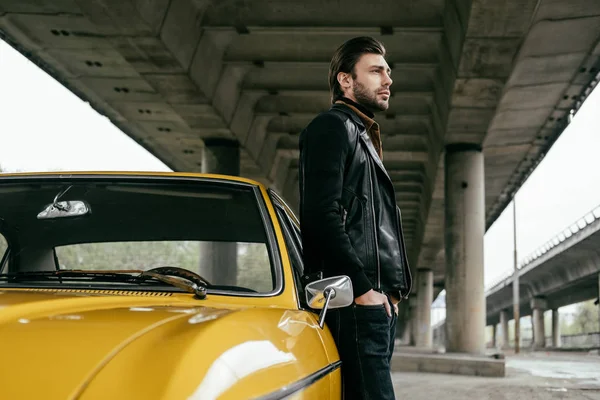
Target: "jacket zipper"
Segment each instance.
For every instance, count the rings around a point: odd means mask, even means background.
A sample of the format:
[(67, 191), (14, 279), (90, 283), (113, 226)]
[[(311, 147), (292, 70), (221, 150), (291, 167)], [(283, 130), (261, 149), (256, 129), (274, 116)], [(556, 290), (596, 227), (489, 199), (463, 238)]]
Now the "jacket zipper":
[[(412, 287), (409, 288), (407, 279), (406, 274), (411, 274), (410, 269), (410, 265), (409, 267), (408, 261), (404, 239), (401, 228), (401, 219), (400, 215), (399, 208), (396, 208), (397, 219), (396, 224), (397, 226), (398, 236), (402, 246), (403, 254), (403, 258), (405, 269), (403, 276), (404, 276), (404, 282), (407, 289), (407, 293), (410, 294)], [(407, 296), (404, 297), (408, 299), (408, 294)], [(411, 280), (412, 282), (412, 275)]]
[(372, 224), (375, 243), (375, 251), (377, 266), (377, 287), (378, 291), (381, 291), (381, 280), (380, 265), (379, 248), (376, 227), (374, 201), (374, 192), (372, 174), (371, 165), (369, 162), (369, 178), (371, 190), (371, 202), (372, 220)]

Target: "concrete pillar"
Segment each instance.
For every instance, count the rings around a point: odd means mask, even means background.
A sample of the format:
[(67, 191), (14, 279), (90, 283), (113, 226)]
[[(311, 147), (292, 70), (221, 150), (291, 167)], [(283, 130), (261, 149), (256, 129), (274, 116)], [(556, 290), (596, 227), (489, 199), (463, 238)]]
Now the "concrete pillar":
[(493, 348), (497, 348), (498, 344), (498, 336), (497, 338), (498, 330), (498, 324), (493, 324), (492, 327), (492, 346)]
[(221, 174), (239, 176), (240, 172), (240, 147), (238, 141), (226, 139), (217, 138), (213, 139), (205, 139), (201, 171), (202, 173)]
[(508, 320), (509, 322), (508, 314), (506, 310), (502, 310), (500, 313), (500, 340), (497, 346), (501, 349), (509, 348), (509, 335)]
[(484, 291), (484, 255), (483, 257), (485, 224), (484, 183), (484, 171), (483, 154), (479, 145), (466, 143), (446, 145), (445, 164), (445, 243), (446, 265), (445, 286), (447, 294), (446, 341), (446, 351), (451, 352), (463, 352), (481, 355), (485, 350), (486, 306)]
[(553, 348), (557, 348), (561, 347), (561, 342), (560, 321), (559, 312), (557, 308), (553, 309), (552, 310), (552, 346)]
[(411, 346), (416, 346), (417, 342), (416, 338), (418, 337), (418, 330), (417, 317), (418, 313), (417, 298), (416, 296), (409, 296), (410, 317), (410, 321), (409, 325), (410, 333), (410, 340), (409, 342)]
[(545, 300), (541, 298), (533, 298), (531, 301), (531, 307), (533, 312), (532, 316), (533, 334), (533, 345), (534, 349), (541, 349), (545, 348), (545, 337), (544, 316), (544, 312), (547, 308), (547, 304)]
[[(199, 273), (210, 282), (221, 285), (237, 285), (237, 243), (217, 242), (200, 242), (200, 249)], [(238, 176), (240, 175), (240, 150), (239, 143), (233, 140), (216, 138), (217, 139), (205, 139), (201, 172), (209, 174), (220, 174)]]
[(416, 321), (417, 327), (416, 346), (419, 347), (432, 348), (431, 306), (433, 302), (433, 271), (428, 269), (419, 269), (417, 281), (418, 286), (417, 295), (417, 316)]
[(402, 343), (406, 345), (413, 345), (412, 341), (411, 343), (412, 334), (411, 321), (413, 320), (409, 317), (410, 318), (407, 318), (405, 322), (405, 326), (402, 339)]

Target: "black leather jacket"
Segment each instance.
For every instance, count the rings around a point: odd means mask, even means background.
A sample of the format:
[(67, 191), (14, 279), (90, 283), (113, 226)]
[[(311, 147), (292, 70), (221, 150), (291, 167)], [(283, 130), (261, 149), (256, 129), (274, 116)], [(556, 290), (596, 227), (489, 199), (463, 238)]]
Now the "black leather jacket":
[(394, 187), (368, 135), (361, 119), (348, 107), (342, 104), (334, 104), (329, 111), (319, 114), (300, 134), (300, 156), (299, 175), (300, 197), (300, 221), (302, 232), (304, 261), (306, 274), (322, 271), (324, 276), (347, 275), (352, 279), (355, 298), (372, 289), (406, 298), (412, 287), (412, 280), (404, 243), (400, 211), (396, 203)]

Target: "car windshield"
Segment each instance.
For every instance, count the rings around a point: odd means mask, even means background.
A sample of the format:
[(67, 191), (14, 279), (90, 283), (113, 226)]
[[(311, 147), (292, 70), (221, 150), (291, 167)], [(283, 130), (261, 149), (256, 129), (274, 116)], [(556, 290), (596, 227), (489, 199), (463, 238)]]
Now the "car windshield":
[[(258, 189), (251, 184), (198, 179), (153, 178), (145, 179), (88, 176), (63, 180), (47, 178), (42, 180), (25, 179), (0, 181), (0, 232), (7, 239), (9, 251), (2, 268), (2, 273), (12, 273), (65, 270), (101, 271), (106, 270), (147, 270), (167, 266), (181, 268), (197, 273), (209, 282), (208, 292), (224, 291), (247, 294), (274, 292), (277, 282), (277, 273), (268, 239), (270, 226), (264, 221)], [(62, 286), (78, 284), (62, 278), (58, 281)], [(124, 285), (117, 282), (94, 282), (99, 285)], [(27, 286), (36, 285), (35, 280), (27, 279)], [(0, 285), (10, 284), (4, 281)]]

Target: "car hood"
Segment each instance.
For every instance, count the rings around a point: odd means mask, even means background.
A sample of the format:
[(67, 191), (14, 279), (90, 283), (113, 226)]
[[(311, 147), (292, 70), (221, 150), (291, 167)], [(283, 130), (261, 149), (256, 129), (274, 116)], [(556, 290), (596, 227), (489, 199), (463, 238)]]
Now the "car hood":
[[(229, 308), (204, 306), (208, 303), (187, 299), (178, 303), (170, 298), (135, 296), (129, 295), (125, 292), (117, 292), (107, 296), (105, 292), (83, 291), (79, 292), (50, 290), (44, 291), (0, 290), (0, 338), (3, 350), (0, 371), (3, 383), (0, 394), (11, 394), (22, 398), (59, 398), (64, 399), (78, 397), (118, 354), (141, 338), (155, 331), (162, 332), (170, 326), (184, 320), (186, 325), (194, 324), (195, 332), (203, 325), (234, 311)], [(152, 354), (152, 349), (140, 349), (141, 353)]]

